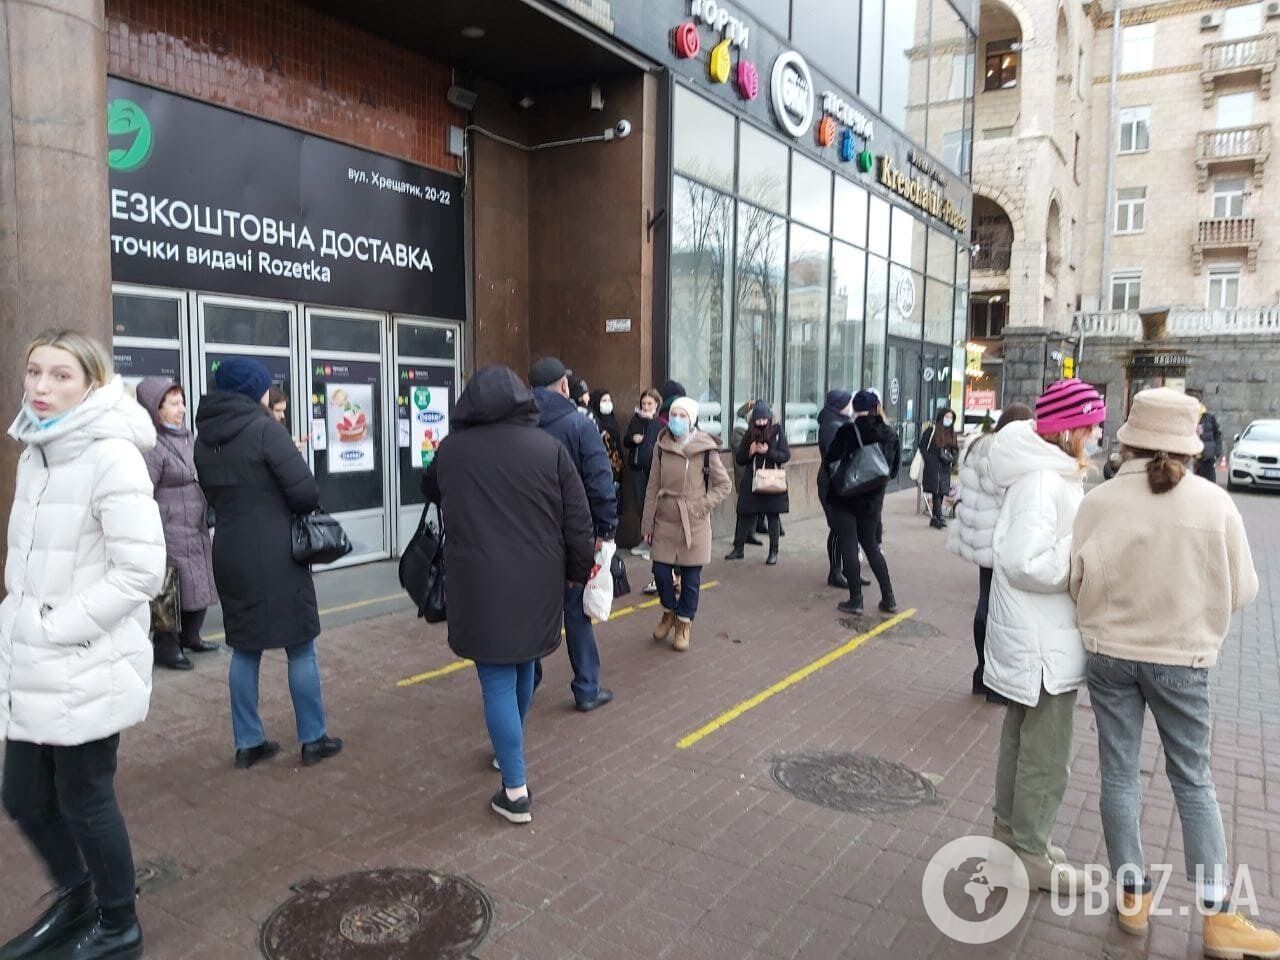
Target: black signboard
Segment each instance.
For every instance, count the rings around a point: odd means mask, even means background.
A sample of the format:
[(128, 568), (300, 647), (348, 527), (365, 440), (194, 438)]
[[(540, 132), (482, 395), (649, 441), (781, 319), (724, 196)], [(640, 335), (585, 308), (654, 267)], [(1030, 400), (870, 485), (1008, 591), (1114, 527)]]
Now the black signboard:
[(464, 320), (463, 203), (460, 178), (113, 77), (108, 80), (109, 205), (113, 280), (417, 314)]
[(172, 347), (137, 347), (122, 345), (117, 341), (113, 346), (114, 369), (128, 383), (136, 383), (142, 379), (149, 377), (162, 376), (180, 382), (181, 351), (176, 344)]

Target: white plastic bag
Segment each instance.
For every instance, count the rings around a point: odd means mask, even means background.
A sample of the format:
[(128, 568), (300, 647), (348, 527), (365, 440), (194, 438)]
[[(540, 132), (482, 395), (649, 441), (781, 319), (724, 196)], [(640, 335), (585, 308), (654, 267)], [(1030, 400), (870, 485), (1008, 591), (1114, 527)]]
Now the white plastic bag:
[(588, 617), (601, 622), (607, 621), (610, 617), (614, 595), (614, 585), (611, 569), (611, 562), (617, 547), (613, 541), (604, 541), (600, 549), (596, 552), (594, 569), (584, 591), (583, 608)]

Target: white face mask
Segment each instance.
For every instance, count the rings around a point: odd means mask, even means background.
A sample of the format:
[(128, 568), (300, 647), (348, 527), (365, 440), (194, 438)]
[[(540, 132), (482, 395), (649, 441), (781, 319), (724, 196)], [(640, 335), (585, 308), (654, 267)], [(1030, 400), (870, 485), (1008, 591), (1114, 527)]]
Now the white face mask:
[(600, 413), (606, 416), (612, 414), (614, 408), (611, 401), (602, 401), (599, 406)]
[(1101, 450), (1101, 444), (1099, 440), (1095, 438), (1091, 438), (1085, 443), (1084, 450), (1086, 456), (1092, 457), (1097, 455)]
[(952, 417), (948, 416), (943, 418), (942, 423), (944, 427), (949, 428), (953, 426), (954, 420)]

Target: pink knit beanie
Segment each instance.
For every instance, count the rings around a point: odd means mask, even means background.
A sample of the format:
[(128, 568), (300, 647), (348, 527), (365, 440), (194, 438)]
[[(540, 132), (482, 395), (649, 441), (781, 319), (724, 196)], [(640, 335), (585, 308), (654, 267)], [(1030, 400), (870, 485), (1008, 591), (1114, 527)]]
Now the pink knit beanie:
[(1043, 436), (1103, 423), (1106, 419), (1107, 412), (1104, 400), (1094, 387), (1075, 378), (1055, 382), (1037, 399), (1035, 411), (1035, 426), (1037, 433)]

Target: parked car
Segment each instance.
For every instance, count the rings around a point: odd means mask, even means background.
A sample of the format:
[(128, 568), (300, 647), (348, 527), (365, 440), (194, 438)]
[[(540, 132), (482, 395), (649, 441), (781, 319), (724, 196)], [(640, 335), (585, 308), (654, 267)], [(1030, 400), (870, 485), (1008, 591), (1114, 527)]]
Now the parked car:
[(1245, 487), (1280, 488), (1280, 419), (1254, 420), (1241, 433), (1236, 435), (1228, 460), (1228, 487), (1234, 490)]

